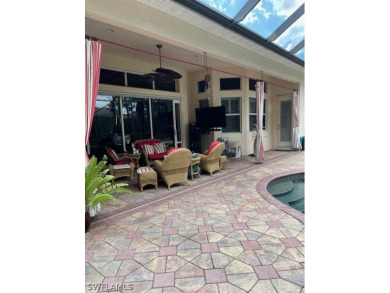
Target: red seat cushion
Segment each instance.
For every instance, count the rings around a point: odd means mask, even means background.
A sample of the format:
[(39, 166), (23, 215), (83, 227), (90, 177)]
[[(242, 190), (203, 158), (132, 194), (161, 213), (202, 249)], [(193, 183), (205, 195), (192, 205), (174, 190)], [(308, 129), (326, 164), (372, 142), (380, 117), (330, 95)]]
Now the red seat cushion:
[(152, 146), (156, 143), (160, 143), (161, 141), (157, 139), (149, 139), (151, 140), (147, 140), (137, 143), (136, 147), (139, 151), (143, 151), (142, 146), (146, 144), (148, 145), (152, 145)]
[(167, 151), (167, 155), (176, 150), (180, 149), (184, 149), (184, 147), (180, 147), (176, 148), (173, 148)]
[(159, 154), (150, 154), (148, 155), (148, 159), (153, 160), (157, 160), (162, 159), (165, 157), (163, 156), (167, 154), (165, 153), (161, 153)]
[(218, 141), (216, 141), (212, 143), (211, 144), (208, 150), (207, 155), (208, 155), (213, 148), (221, 142)]

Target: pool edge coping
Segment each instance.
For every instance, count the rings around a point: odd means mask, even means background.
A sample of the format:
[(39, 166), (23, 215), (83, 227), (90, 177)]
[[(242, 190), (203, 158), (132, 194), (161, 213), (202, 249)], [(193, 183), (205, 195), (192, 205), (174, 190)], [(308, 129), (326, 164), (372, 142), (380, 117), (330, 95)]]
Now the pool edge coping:
[(267, 185), (272, 181), (278, 178), (298, 174), (305, 173), (304, 169), (297, 169), (271, 175), (270, 175), (260, 180), (256, 185), (256, 190), (261, 197), (269, 203), (275, 206), (298, 220), (305, 225), (304, 214), (285, 204), (278, 200), (270, 194), (267, 190)]

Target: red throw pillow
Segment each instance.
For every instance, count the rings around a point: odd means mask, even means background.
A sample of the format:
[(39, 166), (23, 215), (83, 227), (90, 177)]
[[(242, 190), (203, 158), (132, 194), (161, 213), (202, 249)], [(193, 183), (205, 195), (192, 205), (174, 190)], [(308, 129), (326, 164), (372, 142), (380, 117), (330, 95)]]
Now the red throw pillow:
[(209, 154), (214, 147), (220, 143), (219, 141), (216, 141), (212, 143), (211, 144), (208, 150), (207, 155)]
[(176, 150), (180, 149), (184, 149), (184, 147), (180, 147), (176, 148), (173, 148), (167, 151), (167, 155)]

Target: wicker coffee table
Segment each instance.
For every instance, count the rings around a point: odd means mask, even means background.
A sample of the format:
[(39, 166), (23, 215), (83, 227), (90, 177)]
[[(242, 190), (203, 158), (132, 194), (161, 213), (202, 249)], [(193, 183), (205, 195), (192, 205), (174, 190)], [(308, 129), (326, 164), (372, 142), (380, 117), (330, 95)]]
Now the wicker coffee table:
[(147, 185), (154, 185), (157, 190), (158, 185), (157, 178), (157, 173), (150, 167), (139, 167), (137, 170), (137, 180), (141, 191), (143, 191), (143, 187)]

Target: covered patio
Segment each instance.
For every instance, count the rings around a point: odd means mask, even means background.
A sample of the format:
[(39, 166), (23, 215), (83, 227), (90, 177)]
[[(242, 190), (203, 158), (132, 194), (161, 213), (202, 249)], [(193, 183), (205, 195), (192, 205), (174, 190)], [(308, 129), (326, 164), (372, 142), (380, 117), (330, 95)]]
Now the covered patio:
[(136, 186), (129, 186), (136, 193), (132, 196), (124, 194), (117, 197), (119, 206), (107, 202), (91, 224), (90, 231), (85, 235), (86, 245), (85, 255), (86, 269), (86, 292), (129, 292), (129, 288), (137, 292), (304, 292), (304, 221), (300, 220), (264, 199), (266, 185), (275, 177), (304, 171), (304, 152), (280, 152), (270, 151), (266, 153), (268, 160), (261, 164), (254, 164), (254, 157), (229, 158), (224, 173), (216, 173), (213, 178), (204, 173), (192, 182), (190, 186), (180, 185), (173, 188), (169, 192), (162, 182), (157, 191), (148, 187), (142, 193)]

